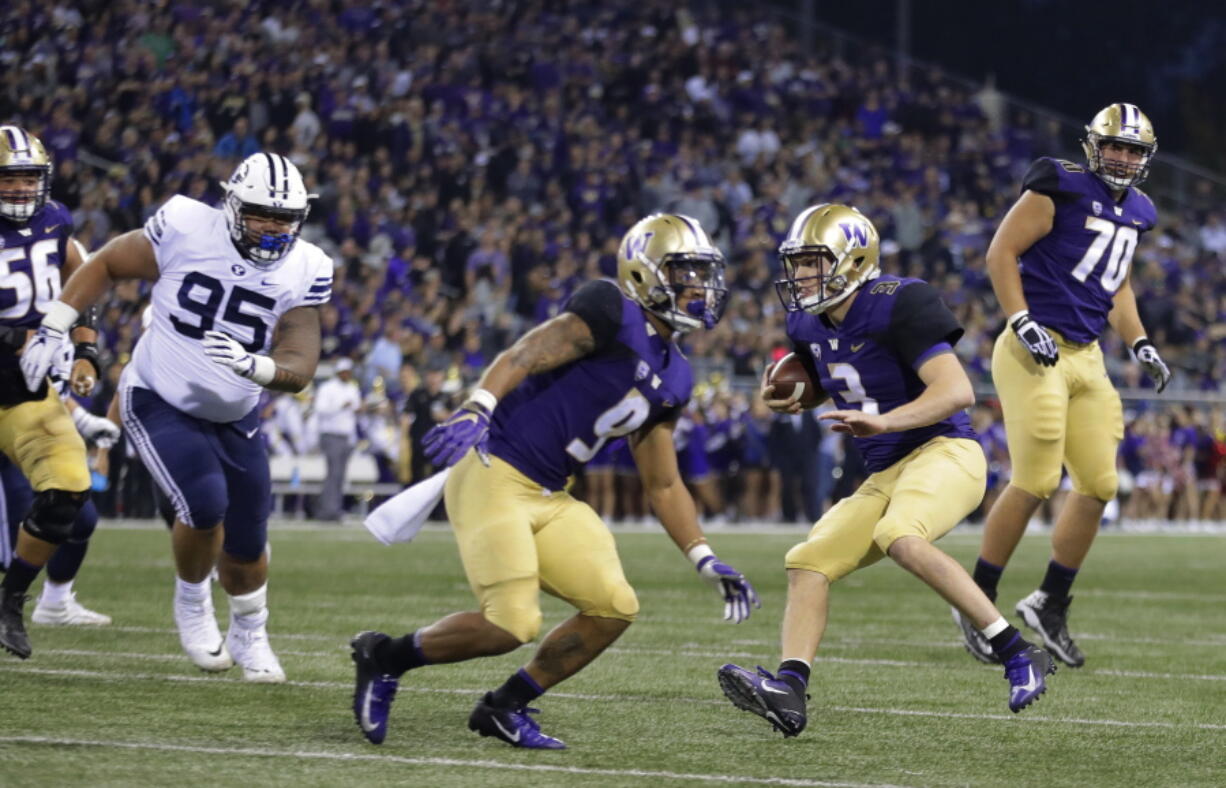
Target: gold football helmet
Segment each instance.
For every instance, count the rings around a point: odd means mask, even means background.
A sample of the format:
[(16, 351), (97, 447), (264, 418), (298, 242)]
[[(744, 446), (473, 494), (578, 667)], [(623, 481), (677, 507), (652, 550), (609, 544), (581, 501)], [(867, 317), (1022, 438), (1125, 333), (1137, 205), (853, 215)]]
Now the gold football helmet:
[(625, 234), (618, 252), (618, 282), (627, 296), (668, 323), (676, 332), (685, 333), (700, 327), (710, 329), (720, 320), (726, 305), (728, 293), (724, 279), (725, 260), (696, 219), (678, 214), (653, 214), (640, 220)]
[[(1082, 144), (1091, 171), (1112, 188), (1122, 190), (1141, 183), (1146, 179), (1152, 158), (1157, 149), (1157, 143), (1152, 124), (1145, 114), (1135, 105), (1127, 103), (1115, 103), (1101, 110), (1086, 128), (1086, 136)], [(1110, 141), (1138, 149), (1143, 153), (1139, 162), (1131, 163), (1114, 160), (1103, 160), (1102, 145)]]
[(51, 160), (42, 143), (34, 136), (16, 125), (2, 125), (0, 129), (0, 177), (31, 175), (38, 177), (38, 185), (33, 188), (23, 187), (7, 181), (0, 182), (0, 217), (19, 223), (28, 222), (46, 202), (49, 197), (52, 174)]
[[(788, 312), (806, 311), (812, 314), (820, 314), (841, 303), (866, 282), (878, 276), (880, 251), (879, 236), (873, 224), (854, 207), (831, 203), (808, 207), (793, 221), (787, 237), (778, 248), (785, 278), (775, 282), (776, 292)], [(814, 268), (819, 272), (813, 276), (797, 277), (797, 270), (801, 265)], [(819, 258), (826, 258), (824, 266)]]

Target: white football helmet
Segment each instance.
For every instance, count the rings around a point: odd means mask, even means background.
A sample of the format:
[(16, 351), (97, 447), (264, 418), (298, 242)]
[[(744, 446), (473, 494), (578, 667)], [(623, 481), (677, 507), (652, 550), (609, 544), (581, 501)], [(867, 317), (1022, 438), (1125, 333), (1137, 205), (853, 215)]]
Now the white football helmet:
[[(296, 166), (286, 158), (274, 153), (255, 153), (239, 164), (229, 181), (221, 183), (226, 195), (223, 208), (232, 240), (241, 255), (257, 267), (268, 267), (282, 260), (292, 248), (309, 213), (309, 201), (319, 196), (307, 192), (303, 179)], [(247, 217), (278, 222), (288, 225), (287, 233), (258, 233), (248, 228)]]

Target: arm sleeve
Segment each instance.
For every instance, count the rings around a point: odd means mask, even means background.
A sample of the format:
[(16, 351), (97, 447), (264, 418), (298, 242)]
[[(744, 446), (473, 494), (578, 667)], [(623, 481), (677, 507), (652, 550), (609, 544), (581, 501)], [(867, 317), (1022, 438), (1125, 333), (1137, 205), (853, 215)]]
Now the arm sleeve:
[[(1083, 171), (1080, 166), (1050, 158), (1040, 158), (1031, 165), (1023, 178), (1021, 192), (1031, 190), (1059, 200), (1074, 198), (1078, 193), (1067, 183), (1064, 175)], [(1077, 170), (1069, 169), (1071, 166)]]
[(951, 349), (965, 332), (941, 298), (938, 291), (926, 282), (916, 282), (903, 288), (896, 297), (886, 339), (906, 363), (913, 368), (920, 362), (928, 359), (941, 344)]
[(588, 325), (595, 341), (595, 350), (599, 351), (608, 345), (617, 335), (621, 327), (623, 304), (623, 297), (619, 288), (608, 280), (596, 280), (584, 284), (576, 291), (567, 303), (565, 311), (576, 314)]

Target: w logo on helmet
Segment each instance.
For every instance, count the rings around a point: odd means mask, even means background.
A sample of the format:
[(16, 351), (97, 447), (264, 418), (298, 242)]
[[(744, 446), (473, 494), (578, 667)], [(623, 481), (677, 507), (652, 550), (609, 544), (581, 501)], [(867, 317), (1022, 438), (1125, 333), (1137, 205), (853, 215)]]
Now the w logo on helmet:
[(644, 252), (654, 234), (653, 230), (640, 235), (636, 235), (627, 238), (626, 242), (625, 257), (631, 260), (635, 259)]
[(847, 222), (841, 222), (839, 225), (849, 246), (857, 246), (862, 247), (867, 246), (868, 242), (869, 230), (863, 223)]

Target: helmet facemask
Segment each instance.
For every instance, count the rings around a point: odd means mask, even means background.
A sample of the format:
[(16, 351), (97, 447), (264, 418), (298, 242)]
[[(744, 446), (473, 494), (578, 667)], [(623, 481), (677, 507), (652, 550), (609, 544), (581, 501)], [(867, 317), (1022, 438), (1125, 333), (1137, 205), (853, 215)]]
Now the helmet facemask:
[[(846, 300), (861, 284), (876, 275), (875, 271), (868, 272), (867, 276), (857, 278), (855, 282), (850, 281), (843, 263), (847, 256), (857, 252), (864, 253), (864, 249), (851, 249), (843, 260), (839, 260), (832, 251), (824, 247), (804, 247), (793, 251), (781, 251), (780, 258), (785, 278), (775, 282), (776, 292), (786, 311), (791, 312), (803, 311), (816, 315), (827, 311)], [(801, 267), (815, 269), (817, 274), (798, 276), (798, 271)], [(852, 266), (858, 266), (864, 263), (863, 257), (859, 262), (852, 260)]]
[[(1143, 183), (1147, 178), (1151, 162), (1157, 147), (1156, 142), (1147, 144), (1134, 139), (1108, 136), (1088, 131), (1083, 144), (1083, 149), (1087, 157), (1090, 171), (1094, 173), (1111, 188), (1121, 190)], [(1139, 162), (1132, 163), (1109, 159), (1103, 155), (1102, 147), (1109, 143), (1115, 143), (1142, 152)]]
[(26, 223), (44, 206), (49, 198), (51, 185), (51, 165), (36, 166), (0, 168), (0, 178), (7, 175), (34, 176), (38, 177), (38, 184), (32, 188), (28, 187), (21, 187), (0, 183), (0, 216), (16, 223)]
[[(225, 208), (228, 215), (231, 238), (241, 255), (258, 268), (269, 267), (284, 258), (291, 250), (309, 213), (309, 205), (301, 209), (278, 208), (244, 202), (233, 192), (226, 197)], [(288, 231), (283, 233), (257, 233), (248, 223), (249, 218), (274, 221), (288, 226)]]
[(711, 329), (719, 322), (725, 309), (728, 295), (725, 279), (725, 262), (719, 253), (681, 253), (664, 255), (657, 270), (657, 277), (661, 284), (653, 288), (651, 310), (678, 332), (685, 333), (698, 328)]

